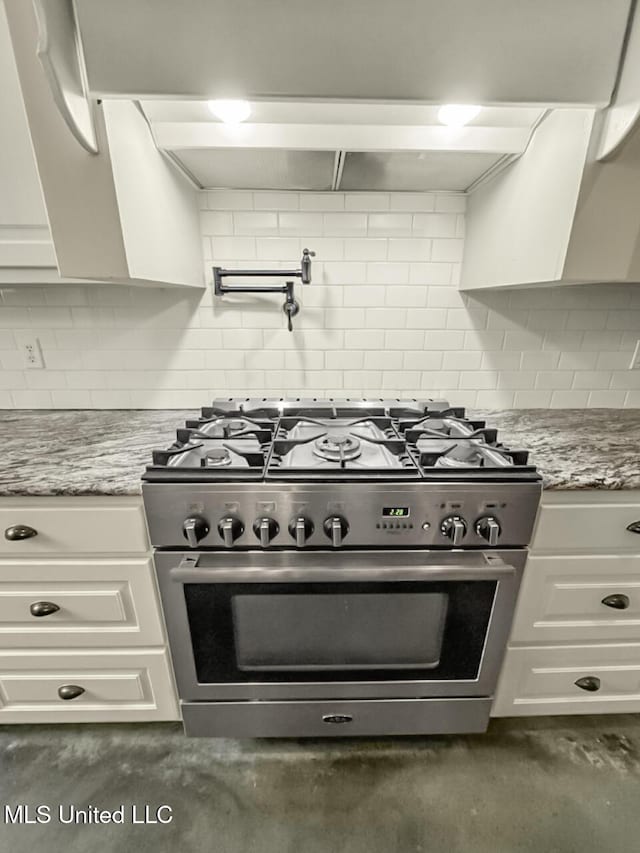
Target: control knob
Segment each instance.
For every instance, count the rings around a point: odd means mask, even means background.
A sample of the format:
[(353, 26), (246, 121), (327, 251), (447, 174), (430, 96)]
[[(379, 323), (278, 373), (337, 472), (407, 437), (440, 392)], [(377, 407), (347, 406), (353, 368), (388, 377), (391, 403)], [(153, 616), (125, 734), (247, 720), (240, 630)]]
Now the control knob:
[(340, 547), (344, 538), (347, 534), (349, 530), (349, 525), (344, 517), (336, 515), (328, 518), (324, 521), (323, 528), (325, 533), (332, 543), (333, 547)]
[(452, 544), (456, 547), (460, 545), (467, 532), (467, 525), (464, 519), (460, 516), (456, 515), (451, 515), (442, 520), (440, 528), (442, 534), (451, 540)]
[(223, 539), (225, 547), (232, 547), (235, 541), (241, 536), (244, 531), (244, 525), (239, 519), (232, 516), (228, 516), (221, 519), (218, 524), (218, 531), (221, 538)]
[(256, 536), (260, 541), (261, 547), (268, 547), (271, 540), (279, 533), (279, 526), (275, 519), (268, 517), (263, 517), (256, 519), (253, 525), (253, 529)]
[(481, 518), (476, 521), (475, 528), (476, 534), (486, 540), (490, 547), (494, 547), (498, 544), (498, 540), (501, 533), (501, 528), (499, 522), (493, 516), (487, 516)]
[(204, 517), (197, 515), (186, 518), (183, 524), (183, 534), (191, 548), (196, 548), (201, 540), (207, 536), (210, 530), (208, 521)]
[(289, 533), (295, 541), (298, 548), (304, 547), (308, 538), (314, 533), (314, 526), (312, 521), (304, 516), (299, 516), (292, 519), (288, 526)]

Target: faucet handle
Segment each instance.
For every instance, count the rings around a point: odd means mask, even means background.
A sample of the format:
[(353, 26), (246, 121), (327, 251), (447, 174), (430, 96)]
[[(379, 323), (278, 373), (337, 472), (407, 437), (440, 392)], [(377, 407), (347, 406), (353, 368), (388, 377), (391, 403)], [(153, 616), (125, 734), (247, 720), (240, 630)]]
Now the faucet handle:
[(303, 284), (311, 284), (311, 258), (315, 257), (316, 253), (304, 247), (301, 263), (301, 279)]

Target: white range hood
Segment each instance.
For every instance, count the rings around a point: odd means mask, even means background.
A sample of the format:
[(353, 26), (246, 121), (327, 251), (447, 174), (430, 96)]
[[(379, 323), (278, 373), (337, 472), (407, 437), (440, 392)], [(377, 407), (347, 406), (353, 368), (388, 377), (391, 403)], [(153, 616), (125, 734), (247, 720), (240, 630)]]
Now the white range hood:
[[(144, 98), (149, 97), (271, 99), (507, 104), (607, 104), (614, 87), (631, 0), (407, 0), (179, 0), (73, 0), (84, 52), (89, 91), (104, 97)], [(71, 0), (39, 0), (42, 6), (51, 8)]]
[(167, 153), (203, 188), (268, 189), (278, 190), (425, 191), (431, 190), (464, 191), (489, 170), (522, 154), (543, 111), (537, 108), (507, 107), (485, 108), (473, 122), (463, 128), (448, 128), (438, 121), (438, 107), (424, 105), (297, 102), (251, 102), (251, 121), (231, 126), (214, 119), (205, 101), (145, 100), (141, 104), (159, 149)]
[[(33, 0), (5, 0), (29, 126), (60, 272), (63, 276), (178, 286), (203, 286), (196, 190), (214, 188), (334, 191), (453, 191), (469, 193), (468, 235), (462, 282), (465, 289), (563, 282), (640, 279), (640, 216), (634, 209), (640, 164), (632, 131), (640, 113), (640, 37), (630, 24), (631, 0), (448, 0), (325, 0), (244, 0), (239, 4), (220, 0)], [(208, 97), (247, 98), (253, 110), (247, 123), (231, 127), (213, 119), (207, 108)], [(482, 103), (482, 113), (464, 128), (448, 128), (437, 121), (439, 104)]]

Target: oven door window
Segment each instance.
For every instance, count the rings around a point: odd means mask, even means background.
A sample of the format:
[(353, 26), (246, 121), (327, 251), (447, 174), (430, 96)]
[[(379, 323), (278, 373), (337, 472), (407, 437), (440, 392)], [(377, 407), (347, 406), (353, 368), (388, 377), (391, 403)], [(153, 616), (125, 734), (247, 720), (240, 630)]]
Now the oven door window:
[(259, 681), (274, 682), (296, 681), (419, 680), (468, 679), (477, 678), (497, 585), (495, 581), (434, 582), (247, 584), (185, 584), (184, 591), (198, 681), (202, 683)]

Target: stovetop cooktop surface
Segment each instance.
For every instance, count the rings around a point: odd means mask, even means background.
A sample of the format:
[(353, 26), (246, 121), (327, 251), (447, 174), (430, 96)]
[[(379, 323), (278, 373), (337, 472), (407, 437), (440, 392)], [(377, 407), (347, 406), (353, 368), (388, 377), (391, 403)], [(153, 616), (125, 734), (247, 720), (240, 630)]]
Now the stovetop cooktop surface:
[(499, 442), (497, 432), (483, 421), (467, 419), (463, 408), (450, 406), (445, 400), (362, 399), (358, 400), (263, 398), (215, 399), (212, 406), (203, 408), (200, 418), (188, 421), (170, 448), (155, 451), (143, 479), (159, 482), (199, 482), (245, 480), (299, 480), (423, 479), (427, 480), (538, 479), (535, 468), (528, 465), (528, 451), (505, 447)]

